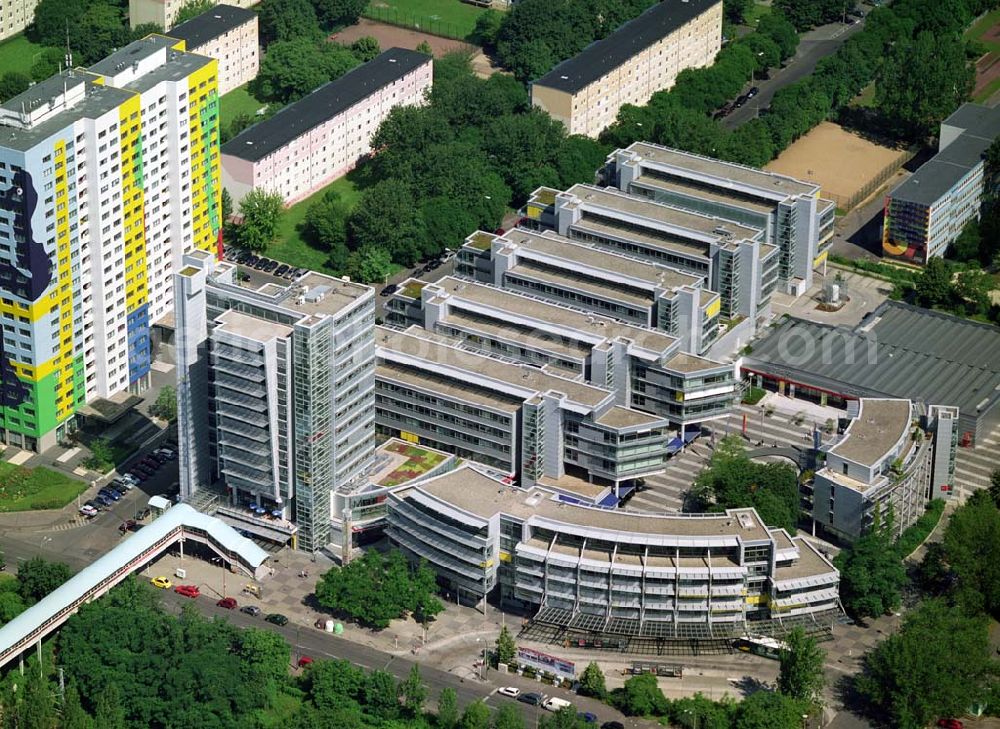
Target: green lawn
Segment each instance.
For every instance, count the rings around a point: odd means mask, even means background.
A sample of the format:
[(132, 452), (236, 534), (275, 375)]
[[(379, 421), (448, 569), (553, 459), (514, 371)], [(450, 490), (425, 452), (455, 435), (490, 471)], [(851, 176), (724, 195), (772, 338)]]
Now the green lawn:
[(229, 92), (220, 98), (220, 125), (224, 128), (228, 126), (236, 115), (243, 113), (252, 115), (264, 105), (249, 94), (245, 85)]
[(769, 14), (772, 10), (771, 6), (755, 1), (746, 17), (746, 23), (750, 28), (755, 27), (761, 18), (765, 15)]
[(970, 27), (966, 33), (967, 37), (977, 40), (993, 51), (1000, 51), (1000, 43), (993, 41), (982, 39), (982, 36), (1000, 21), (1000, 9), (996, 9), (984, 16)]
[(298, 230), (310, 205), (319, 200), (330, 189), (337, 190), (345, 202), (353, 207), (361, 197), (361, 191), (357, 188), (356, 173), (352, 172), (345, 176), (336, 180), (325, 188), (287, 209), (284, 213), (280, 222), (277, 240), (269, 246), (267, 253), (269, 257), (297, 267), (330, 273), (338, 273), (327, 268), (327, 253), (316, 249), (303, 240)]
[(1000, 89), (1000, 76), (991, 81), (978, 93), (973, 96), (973, 101), (981, 103), (987, 100)]
[(870, 108), (874, 106), (875, 88), (874, 82), (869, 84), (855, 97), (851, 101), (849, 105), (856, 108)]
[(472, 34), (477, 19), (486, 9), (458, 0), (373, 0), (363, 14), (367, 17), (389, 23), (419, 29), (433, 34), (462, 39)]
[(72, 479), (65, 475), (43, 467), (28, 469), (7, 463), (0, 463), (0, 512), (11, 512), (41, 509), (60, 509), (88, 487), (88, 483)]
[(45, 46), (36, 44), (27, 39), (24, 35), (20, 34), (0, 43), (0, 72), (20, 72), (28, 74), (41, 52), (47, 50)]

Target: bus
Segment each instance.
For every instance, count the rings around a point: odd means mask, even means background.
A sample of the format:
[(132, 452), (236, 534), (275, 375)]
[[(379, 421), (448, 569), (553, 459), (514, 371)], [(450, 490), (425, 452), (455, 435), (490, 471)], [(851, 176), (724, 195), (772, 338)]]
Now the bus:
[(764, 636), (758, 636), (744, 635), (734, 641), (734, 647), (741, 651), (750, 653), (774, 660), (779, 660), (782, 652), (788, 650), (787, 644), (776, 639)]

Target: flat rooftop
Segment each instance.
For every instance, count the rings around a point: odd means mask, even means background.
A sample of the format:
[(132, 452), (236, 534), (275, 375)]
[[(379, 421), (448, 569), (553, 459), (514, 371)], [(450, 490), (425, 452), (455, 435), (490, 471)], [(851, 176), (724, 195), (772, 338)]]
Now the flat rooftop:
[(990, 325), (893, 301), (886, 301), (855, 328), (832, 326), (789, 317), (754, 342), (752, 352), (744, 358), (744, 369), (765, 373), (772, 372), (801, 383), (856, 397), (904, 398), (928, 404), (958, 406), (963, 416), (978, 417), (1000, 400), (1000, 328)]
[(349, 71), (339, 78), (320, 87), (301, 99), (288, 105), (272, 117), (249, 128), (222, 146), (221, 153), (252, 162), (259, 161), (311, 130), (352, 107), (382, 88), (431, 61), (430, 57), (418, 52), (401, 48), (390, 48), (371, 61)]
[(836, 572), (836, 568), (813, 547), (806, 539), (796, 538), (794, 542), (799, 551), (799, 559), (789, 565), (776, 567), (774, 577), (775, 581), (793, 580), (829, 574)]
[(290, 285), (283, 280), (270, 278), (262, 283), (260, 279), (252, 277), (250, 282), (239, 281), (235, 264), (223, 262), (216, 265), (215, 272), (209, 277), (215, 282), (225, 284), (234, 289), (259, 296), (271, 305), (278, 306), (287, 311), (311, 317), (336, 316), (355, 304), (362, 298), (374, 298), (374, 290), (369, 286), (347, 281), (316, 272), (310, 272)]
[(647, 536), (693, 538), (738, 537), (745, 541), (770, 540), (768, 530), (753, 509), (735, 509), (721, 514), (671, 515), (646, 515), (569, 504), (552, 500), (552, 493), (542, 488), (523, 490), (507, 486), (473, 468), (463, 467), (442, 476), (428, 480), (416, 488), (472, 514), (487, 519), (499, 512), (523, 519), (539, 517), (575, 526), (606, 530), (608, 539), (615, 540), (628, 533)]
[(450, 311), (440, 324), (464, 331), (477, 333), (519, 344), (574, 360), (578, 360), (582, 368), (592, 349), (592, 345), (550, 336), (529, 326), (520, 326), (498, 317), (488, 317), (481, 314), (460, 311)]
[(841, 457), (866, 466), (871, 466), (876, 463), (909, 432), (911, 425), (911, 404), (909, 400), (897, 399), (881, 399), (861, 398), (859, 415), (851, 421), (842, 439), (829, 451)]
[(619, 429), (638, 427), (646, 427), (650, 428), (668, 425), (668, 419), (620, 406), (616, 406), (611, 408), (594, 420), (596, 423), (607, 427)]
[(526, 259), (506, 272), (512, 275), (519, 276), (554, 285), (555, 287), (581, 291), (604, 299), (641, 307), (651, 307), (654, 299), (651, 291), (644, 292), (634, 288), (597, 279), (592, 276), (565, 269), (554, 270), (551, 266)]
[(446, 399), (459, 400), (510, 414), (517, 412), (523, 404), (524, 399), (495, 392), (476, 383), (468, 383), (456, 378), (439, 375), (415, 367), (392, 363), (379, 363), (376, 368), (377, 377), (386, 381), (403, 384), (442, 396)]
[(761, 193), (770, 196), (780, 193), (785, 196), (810, 195), (818, 195), (820, 190), (818, 185), (768, 171), (724, 161), (646, 142), (636, 142), (625, 149), (637, 154), (641, 159), (655, 165), (689, 171), (698, 175), (700, 180), (708, 182), (711, 177), (722, 189), (735, 183), (760, 189)]
[(593, 185), (577, 184), (567, 190), (565, 194), (576, 196), (584, 206), (608, 209), (654, 222), (661, 225), (693, 232), (704, 238), (725, 240), (753, 239), (760, 235), (762, 229), (742, 225), (719, 218), (701, 214), (624, 193), (614, 188), (601, 188)]
[[(517, 293), (449, 276), (441, 279), (435, 284), (445, 296), (437, 295), (432, 301), (447, 300), (451, 303), (466, 301), (480, 312), (502, 319), (513, 315), (546, 323), (579, 333), (582, 339), (593, 346), (610, 338), (625, 337), (639, 346), (657, 354), (665, 354), (676, 345), (677, 339), (659, 331), (627, 324), (611, 318), (590, 314), (584, 311), (543, 301)], [(463, 308), (460, 302), (454, 309)]]
[(215, 63), (215, 59), (204, 55), (175, 50), (176, 39), (163, 35), (155, 34), (132, 42), (93, 65), (88, 70), (93, 73), (108, 77), (110, 83), (115, 76), (123, 73), (133, 64), (157, 54), (163, 54), (164, 62), (152, 68), (140, 76), (118, 86), (121, 88), (136, 91), (141, 93), (153, 88), (163, 82), (175, 82), (183, 80), (196, 71), (210, 64)]
[(192, 51), (214, 39), (232, 30), (252, 21), (257, 17), (256, 13), (248, 9), (237, 7), (232, 5), (218, 4), (207, 11), (191, 19), (172, 28), (164, 34), (170, 37), (185, 40), (187, 50)]
[[(546, 370), (518, 363), (506, 363), (485, 355), (442, 342), (440, 337), (427, 337), (422, 335), (423, 330), (413, 327), (405, 332), (376, 326), (376, 345), (381, 350), (380, 359), (385, 364), (405, 364), (412, 367), (420, 367), (421, 361), (433, 366), (438, 374), (451, 372), (470, 386), (504, 392), (506, 397), (526, 399), (540, 393), (557, 392), (564, 394), (570, 401), (588, 408), (595, 408), (614, 397), (609, 391), (552, 374)], [(392, 353), (405, 356), (398, 361), (393, 360)]]
[(664, 368), (684, 373), (692, 373), (704, 370), (714, 370), (731, 367), (728, 364), (711, 360), (686, 353), (677, 353), (668, 359), (663, 365)]
[(573, 93), (577, 92), (630, 60), (635, 56), (718, 4), (719, 0), (665, 0), (655, 4), (639, 16), (627, 22), (603, 39), (593, 42), (577, 55), (561, 63), (539, 79), (534, 84)]
[(575, 265), (633, 279), (653, 287), (674, 288), (686, 285), (699, 286), (701, 278), (678, 270), (596, 247), (561, 236), (552, 231), (537, 232), (521, 228), (515, 228), (505, 234), (500, 240), (508, 243), (503, 250), (521, 250), (527, 256), (541, 260), (566, 261), (570, 265)]
[(265, 342), (275, 338), (282, 338), (291, 335), (292, 328), (282, 324), (253, 316), (234, 310), (227, 310), (215, 319), (219, 324), (214, 331), (225, 331), (240, 337), (259, 342)]

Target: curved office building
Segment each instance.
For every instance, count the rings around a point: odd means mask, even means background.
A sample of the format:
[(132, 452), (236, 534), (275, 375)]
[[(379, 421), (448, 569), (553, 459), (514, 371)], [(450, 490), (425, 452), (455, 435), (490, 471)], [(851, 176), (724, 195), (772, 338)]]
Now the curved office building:
[(496, 589), (503, 606), (534, 615), (536, 621), (561, 628), (567, 638), (725, 638), (747, 633), (778, 632), (784, 627), (805, 623), (826, 627), (838, 614), (839, 571), (805, 540), (791, 538), (784, 530), (766, 528), (753, 508), (708, 514), (642, 514), (569, 502), (566, 497), (540, 487), (519, 490), (468, 466), (389, 495), (389, 538), (412, 557), (427, 559), (451, 588), (464, 598), (481, 599)]

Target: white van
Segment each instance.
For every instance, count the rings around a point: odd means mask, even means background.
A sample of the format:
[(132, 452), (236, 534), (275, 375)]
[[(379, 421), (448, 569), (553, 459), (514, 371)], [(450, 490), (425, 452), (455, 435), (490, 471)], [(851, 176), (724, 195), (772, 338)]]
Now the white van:
[(555, 697), (551, 697), (542, 702), (542, 708), (552, 712), (557, 712), (565, 708), (568, 708), (572, 706), (570, 702), (560, 698)]

